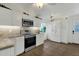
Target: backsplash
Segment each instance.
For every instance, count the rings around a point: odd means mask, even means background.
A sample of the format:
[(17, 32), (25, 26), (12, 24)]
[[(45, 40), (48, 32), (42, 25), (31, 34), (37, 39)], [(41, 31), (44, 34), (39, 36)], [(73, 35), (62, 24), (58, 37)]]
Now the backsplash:
[(21, 27), (17, 26), (0, 26), (0, 38), (4, 38), (13, 37), (20, 36), (20, 33)]

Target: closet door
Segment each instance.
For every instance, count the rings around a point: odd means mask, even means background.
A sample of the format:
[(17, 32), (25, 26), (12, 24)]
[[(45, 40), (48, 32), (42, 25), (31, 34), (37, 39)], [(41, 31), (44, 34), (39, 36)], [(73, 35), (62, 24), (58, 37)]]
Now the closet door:
[(57, 20), (56, 22), (55, 20), (55, 31), (54, 29), (55, 33), (55, 41), (58, 42), (62, 42), (61, 37), (61, 20)]
[(52, 40), (50, 41), (61, 42), (60, 35), (62, 34), (60, 33), (61, 27), (60, 29), (61, 24), (60, 21), (56, 20), (58, 21), (54, 21), (49, 24), (48, 25), (47, 29), (48, 33), (47, 31), (48, 35), (48, 39)]
[(49, 22), (51, 23), (47, 24), (47, 27), (46, 32), (49, 40), (54, 41), (56, 41), (55, 36), (55, 30), (56, 32), (55, 28), (56, 30), (55, 25), (55, 23), (53, 22)]
[(69, 43), (71, 40), (70, 41), (71, 37), (70, 39), (71, 35), (71, 27), (72, 29), (71, 24), (72, 22), (68, 19), (69, 20), (63, 19), (65, 20), (62, 20), (61, 25), (60, 29), (61, 27), (60, 32), (60, 36), (61, 42), (65, 43)]

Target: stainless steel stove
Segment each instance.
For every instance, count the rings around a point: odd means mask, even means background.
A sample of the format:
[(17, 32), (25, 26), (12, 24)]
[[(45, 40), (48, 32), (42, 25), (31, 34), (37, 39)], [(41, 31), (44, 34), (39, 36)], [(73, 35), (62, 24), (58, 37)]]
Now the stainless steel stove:
[(25, 40), (24, 38), (25, 42), (25, 52), (26, 52), (36, 47), (36, 36), (26, 35), (25, 36)]
[(24, 33), (24, 44), (25, 52), (26, 52), (36, 47), (36, 35), (34, 35), (30, 32), (28, 28), (31, 27), (33, 27), (33, 21), (32, 20), (22, 19), (22, 26), (25, 30), (24, 31), (25, 35)]

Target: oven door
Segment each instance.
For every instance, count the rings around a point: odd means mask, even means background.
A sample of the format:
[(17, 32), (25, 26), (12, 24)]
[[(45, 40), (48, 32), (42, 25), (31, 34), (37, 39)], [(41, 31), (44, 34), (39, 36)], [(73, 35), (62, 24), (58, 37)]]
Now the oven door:
[(25, 49), (34, 45), (36, 45), (36, 36), (31, 37), (25, 38)]

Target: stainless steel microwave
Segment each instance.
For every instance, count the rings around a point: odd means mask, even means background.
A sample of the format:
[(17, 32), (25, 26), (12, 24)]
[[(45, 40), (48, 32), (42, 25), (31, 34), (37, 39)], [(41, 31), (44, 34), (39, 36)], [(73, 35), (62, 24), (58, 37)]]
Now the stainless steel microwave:
[(26, 19), (22, 19), (22, 26), (25, 27), (32, 27), (33, 25), (33, 20)]

